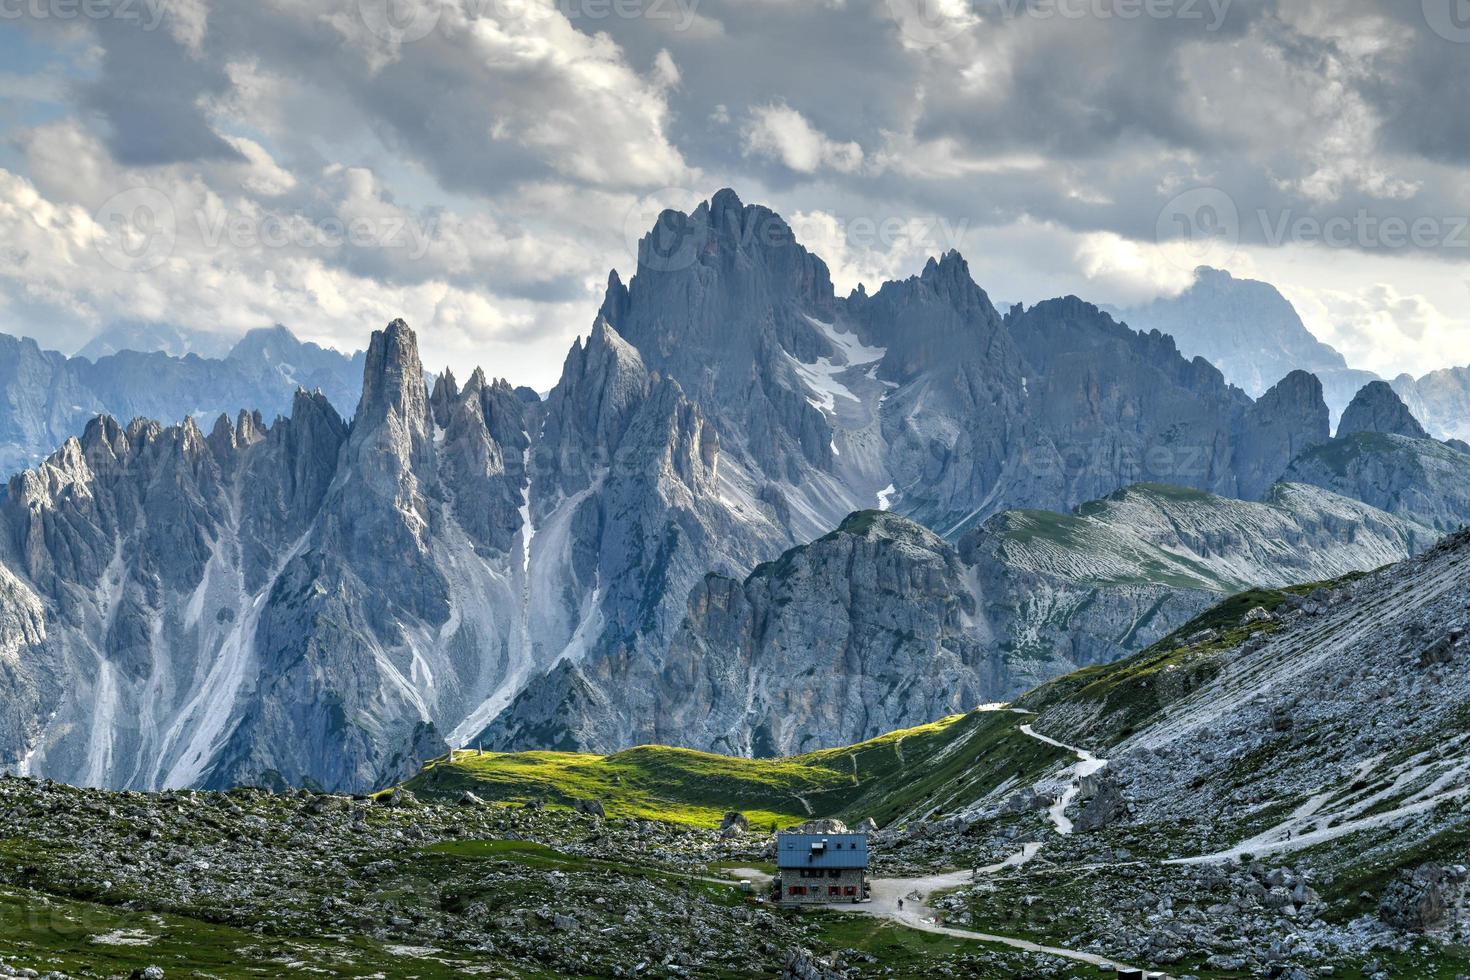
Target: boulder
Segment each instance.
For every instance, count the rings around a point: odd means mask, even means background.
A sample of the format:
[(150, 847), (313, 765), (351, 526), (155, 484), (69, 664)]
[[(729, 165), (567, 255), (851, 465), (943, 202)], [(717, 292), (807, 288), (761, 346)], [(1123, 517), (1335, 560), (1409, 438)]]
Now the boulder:
[(1424, 931), (1445, 921), (1449, 904), (1447, 893), (1448, 876), (1442, 866), (1428, 862), (1411, 873), (1404, 874), (1387, 888), (1379, 907), (1379, 918), (1395, 928), (1412, 931)]
[(1111, 779), (1106, 779), (1099, 786), (1096, 795), (1083, 809), (1075, 823), (1076, 829), (1080, 832), (1092, 832), (1130, 818), (1129, 807), (1120, 787)]
[(597, 800), (579, 800), (574, 803), (574, 810), (579, 813), (600, 818), (606, 818), (606, 813), (603, 804)]
[(720, 827), (721, 831), (733, 830), (742, 833), (749, 831), (749, 820), (744, 814), (737, 811), (729, 811), (724, 815)]

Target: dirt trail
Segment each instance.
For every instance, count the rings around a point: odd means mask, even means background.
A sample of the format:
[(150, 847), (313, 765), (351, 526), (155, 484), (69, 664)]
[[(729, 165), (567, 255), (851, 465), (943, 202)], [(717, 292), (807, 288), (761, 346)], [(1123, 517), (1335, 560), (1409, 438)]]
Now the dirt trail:
[[(833, 906), (834, 910), (868, 915), (889, 920), (906, 927), (935, 934), (1002, 945), (1027, 952), (1050, 955), (1094, 966), (1126, 966), (1116, 960), (1081, 951), (1049, 946), (1020, 939), (942, 925), (939, 916), (927, 903), (933, 894), (971, 884), (975, 879), (973, 871), (962, 871), (917, 878), (875, 878), (870, 880), (872, 901), (854, 906)], [(1022, 850), (1005, 861), (978, 870), (981, 877), (1001, 870), (1025, 865), (1041, 851), (1042, 843), (1026, 843)]]

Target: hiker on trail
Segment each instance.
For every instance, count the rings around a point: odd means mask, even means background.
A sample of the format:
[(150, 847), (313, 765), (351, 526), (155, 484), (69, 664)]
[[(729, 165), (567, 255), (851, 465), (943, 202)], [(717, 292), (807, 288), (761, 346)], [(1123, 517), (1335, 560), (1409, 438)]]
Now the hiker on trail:
[(898, 909), (902, 912), (904, 905), (903, 899), (900, 898), (898, 901)]

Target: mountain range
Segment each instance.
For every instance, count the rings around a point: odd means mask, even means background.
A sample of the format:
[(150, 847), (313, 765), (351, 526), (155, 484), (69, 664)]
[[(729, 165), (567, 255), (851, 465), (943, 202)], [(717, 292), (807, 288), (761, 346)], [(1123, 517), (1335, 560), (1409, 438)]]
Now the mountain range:
[[(1368, 383), (1380, 379), (1374, 372), (1351, 368), (1342, 354), (1310, 333), (1289, 301), (1270, 283), (1238, 278), (1223, 270), (1200, 266), (1191, 285), (1177, 296), (1160, 298), (1141, 305), (1109, 310), (1137, 330), (1156, 330), (1171, 335), (1186, 356), (1202, 356), (1220, 369), (1228, 381), (1256, 398), (1291, 370), (1304, 370), (1318, 376), (1335, 426), (1352, 398)], [(1405, 373), (1392, 380), (1392, 386), (1437, 438), (1470, 440), (1470, 366), (1444, 368), (1417, 379)]]
[(202, 356), (194, 351), (219, 346), (212, 338), (167, 327), (124, 325), (105, 332), (74, 358), (42, 349), (34, 339), (0, 335), (0, 473), (7, 476), (41, 461), (65, 440), (81, 433), (89, 420), (103, 414), (127, 421), (138, 418), (174, 421), (188, 416), (207, 421), (223, 412), (258, 411), (269, 420), (290, 410), (295, 388), (321, 389), (340, 412), (349, 412), (358, 400), (362, 375), (362, 353), (349, 356), (299, 340), (282, 326), (251, 331), (220, 356)]
[[(476, 371), (463, 386), (447, 372), (428, 386), (413, 330), (396, 320), (352, 361), (273, 331), (248, 335), (224, 361), (147, 355), (164, 378), (240, 377), (257, 386), (326, 377), (355, 362), (362, 379), (350, 421), (334, 389), (295, 388), (288, 418), (249, 409), (202, 426), (192, 405), (175, 425), (97, 417), (42, 463), (11, 479), (0, 505), (0, 761), (73, 783), (131, 788), (266, 783), (365, 791), (397, 780), (451, 745), (608, 751), (648, 740), (748, 754), (776, 754), (850, 742), (1018, 692), (1074, 667), (1106, 663), (1149, 646), (1233, 590), (1338, 576), (1409, 558), (1470, 517), (1463, 448), (1429, 438), (1390, 386), (1368, 386), (1343, 413), (1354, 429), (1333, 439), (1321, 381), (1296, 369), (1254, 399), (1158, 330), (1140, 334), (1075, 296), (999, 313), (956, 252), (931, 260), (918, 276), (838, 297), (825, 264), (801, 246), (780, 216), (724, 190), (689, 214), (667, 211), (640, 244), (638, 270), (626, 284), (613, 272), (592, 329), (571, 350), (547, 398)], [(29, 390), (110, 392), (87, 371), (129, 355), (79, 363), (17, 344), (35, 370), (17, 373)]]

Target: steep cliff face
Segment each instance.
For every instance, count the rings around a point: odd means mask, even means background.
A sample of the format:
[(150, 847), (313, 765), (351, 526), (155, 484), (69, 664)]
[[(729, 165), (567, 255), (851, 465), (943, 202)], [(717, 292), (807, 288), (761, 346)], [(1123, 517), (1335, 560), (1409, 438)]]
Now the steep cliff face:
[(1436, 371), (1417, 379), (1404, 374), (1393, 381), (1393, 387), (1416, 417), (1438, 438), (1470, 441), (1470, 365)]
[(1445, 532), (1456, 530), (1470, 519), (1470, 456), (1461, 444), (1439, 442), (1431, 438), (1387, 382), (1375, 382), (1362, 389), (1345, 412), (1336, 438), (1304, 453), (1292, 462), (1283, 479), (1316, 485)]
[(601, 313), (652, 370), (676, 379), (718, 431), (728, 464), (723, 477), (733, 493), (785, 525), (792, 540), (815, 537), (853, 511), (878, 504), (914, 518), (952, 540), (1011, 506), (1071, 507), (1136, 481), (1157, 480), (1228, 494), (1260, 495), (1302, 448), (1320, 439), (1320, 390), (1296, 378), (1268, 406), (1251, 413), (1252, 401), (1203, 360), (1187, 360), (1163, 334), (1139, 334), (1073, 297), (1001, 317), (955, 251), (930, 261), (918, 276), (837, 299), (824, 264), (801, 247), (780, 217), (723, 191), (688, 215), (667, 211), (640, 247), (639, 268), (627, 287), (614, 275)]
[[(1270, 487), (1285, 462), (1328, 450), (1321, 385), (1295, 372), (1256, 403), (1160, 333), (1138, 334), (1074, 297), (999, 316), (956, 253), (931, 261), (919, 276), (838, 301), (822, 263), (799, 247), (778, 217), (723, 193), (691, 215), (666, 214), (642, 247), (638, 272), (626, 287), (614, 274), (592, 332), (574, 345), (547, 401), (476, 371), (463, 387), (446, 371), (427, 387), (414, 333), (400, 321), (372, 336), (351, 423), (320, 393), (297, 392), (289, 419), (246, 411), (211, 428), (97, 419), (43, 464), (15, 478), (0, 503), (0, 760), (73, 782), (132, 787), (278, 782), (358, 790), (390, 782), (448, 744), (613, 749), (648, 740), (762, 753), (846, 742), (1017, 691), (1066, 668), (1113, 659), (1174, 628), (1218, 592), (1382, 564), (1418, 548), (1460, 508), (1456, 464), (1430, 469), (1425, 458), (1469, 459), (1436, 442), (1373, 433), (1417, 448), (1343, 481), (1344, 492), (1391, 507), (1404, 521), (1314, 489)], [(1133, 489), (1073, 514), (1065, 511), (1143, 479), (1175, 488)], [(1267, 498), (1263, 505), (1224, 501), (1206, 492)], [(46, 372), (73, 370), (32, 352)], [(246, 339), (273, 350), (280, 333)]]
[(844, 306), (864, 337), (884, 354), (874, 374), (890, 389), (882, 393), (879, 408), (884, 462), (892, 490), (884, 503), (947, 535), (959, 532), (966, 521), (1005, 506), (1005, 496), (1025, 494), (1063, 496), (1046, 474), (1034, 470), (1037, 437), (1027, 419), (1027, 370), (1022, 354), (985, 292), (972, 281), (965, 261), (955, 251), (929, 261), (919, 276), (886, 284), (870, 298), (856, 293)]
[(1293, 371), (1267, 392), (1247, 410), (1237, 432), (1239, 463), (1238, 495), (1244, 499), (1259, 500), (1267, 493), (1294, 459), (1302, 453), (1329, 440), (1331, 433), (1322, 384), (1316, 376), (1303, 371)]
[(708, 576), (689, 597), (687, 623), (668, 654), (649, 710), (653, 741), (698, 739), (723, 751), (766, 756), (837, 744), (832, 738), (846, 732), (878, 733), (894, 718), (941, 717), (984, 700), (987, 693), (1001, 688), (1000, 664), (976, 627), (976, 603), (957, 552), (928, 530), (897, 516), (870, 511), (852, 515), (833, 533), (759, 567), (743, 582), (722, 576)]
[(1331, 441), (1304, 454), (1294, 461), (1283, 478), (1292, 482), (1309, 483), (1370, 504), (1388, 512), (1446, 532), (1456, 530), (1470, 520), (1470, 457), (1456, 448), (1433, 440), (1370, 432), (1361, 432)]
[[(759, 489), (766, 484), (783, 485), (806, 499), (797, 516), (810, 512), (805, 531), (831, 526), (842, 507), (822, 506), (822, 494), (801, 491), (805, 478), (829, 475), (842, 450), (833, 437), (839, 399), (848, 394), (832, 377), (845, 365), (838, 343), (828, 336), (836, 304), (826, 264), (798, 244), (790, 227), (770, 209), (742, 204), (734, 192), (725, 189), (687, 215), (667, 210), (640, 243), (637, 273), (626, 288), (613, 276), (601, 316), (638, 351), (648, 367), (678, 381), (687, 395), (706, 412), (719, 433), (731, 464), (747, 473), (739, 481)], [(842, 481), (826, 479), (827, 489), (849, 494)]]
[(238, 425), (222, 419), (208, 439), (190, 420), (171, 429), (140, 421), (124, 428), (104, 416), (38, 468), (12, 479), (3, 503), (6, 562), (46, 611), (44, 654), (63, 694), (36, 718), (25, 738), (6, 747), (36, 771), (87, 784), (158, 785), (183, 758), (189, 718), (221, 709), (206, 696), (238, 665), (243, 641), (268, 590), (270, 557), (290, 550), (289, 534), (300, 524), (294, 510), (318, 506), (326, 483), (313, 476), (318, 452), (334, 456), (346, 427), (326, 401), (303, 392), (297, 395), (298, 424), (284, 421), (265, 431), (246, 413)]
[(524, 433), (519, 401), (506, 389), (474, 384), (444, 400), (447, 426), (431, 420), (415, 338), (399, 321), (373, 337), (356, 421), (348, 427), (323, 395), (298, 391), (291, 417), (266, 428), (256, 412), (218, 420), (207, 438), (190, 420), (172, 428), (100, 418), (40, 467), (14, 479), (4, 499), (5, 559), (16, 581), (45, 608), (45, 637), (22, 655), (47, 657), (64, 694), (49, 702), (40, 690), (37, 708), (5, 747), (33, 771), (86, 784), (147, 787), (275, 780), (353, 790), (374, 786), (444, 747), (443, 735), (496, 691), (529, 673), (530, 646), (516, 628), (524, 606), (523, 569), (517, 549), (526, 468), (502, 466), (504, 453), (485, 420), (487, 410)]

